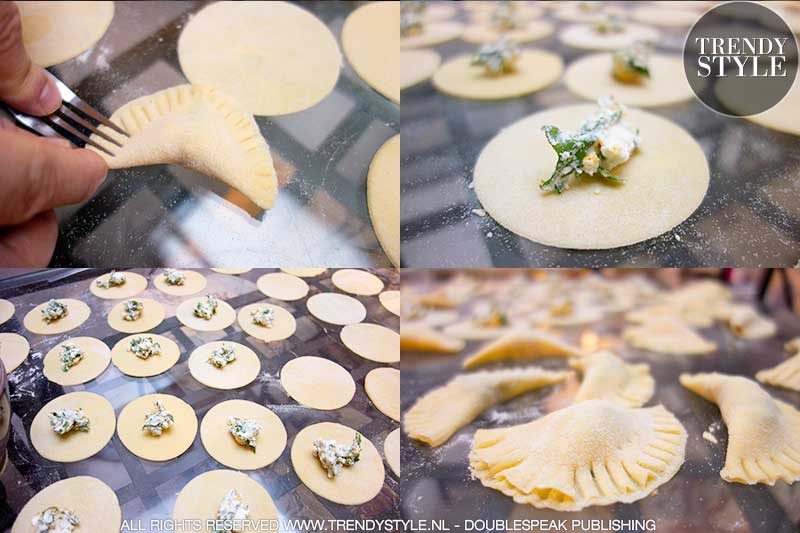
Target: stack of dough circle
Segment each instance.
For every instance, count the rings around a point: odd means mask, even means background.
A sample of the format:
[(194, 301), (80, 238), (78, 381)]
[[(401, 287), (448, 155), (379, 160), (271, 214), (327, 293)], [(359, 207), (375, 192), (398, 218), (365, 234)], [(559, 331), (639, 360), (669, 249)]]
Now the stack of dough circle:
[(14, 333), (0, 333), (0, 357), (7, 373), (10, 373), (20, 366), (28, 356), (30, 351), (30, 345), (26, 338), (21, 335)]
[[(367, 194), (369, 214), (377, 237), (386, 254), (395, 267), (400, 265), (400, 231), (399, 227), (400, 213), (400, 135), (398, 134), (386, 141), (375, 155), (370, 165), (367, 180)], [(353, 283), (359, 284), (363, 283), (367, 286), (377, 285), (373, 282), (367, 282), (353, 279)], [(334, 274), (334, 284), (338, 286), (336, 281), (339, 271)]]
[[(30, 428), (31, 442), (38, 453), (47, 459), (58, 462), (74, 462), (89, 458), (103, 449), (113, 436), (116, 422), (114, 410), (110, 402), (98, 394), (82, 391), (61, 395), (47, 403), (35, 416)], [(80, 408), (89, 420), (89, 431), (72, 430), (64, 435), (59, 435), (52, 430), (48, 416), (53, 412), (64, 409), (76, 410)]]
[(249, 272), (252, 268), (209, 268), (214, 272), (222, 274), (231, 275), (240, 275)]
[(146, 290), (148, 283), (147, 279), (143, 276), (137, 273), (131, 272), (119, 272), (125, 276), (125, 281), (122, 285), (103, 288), (96, 285), (98, 281), (106, 282), (111, 274), (109, 273), (105, 274), (93, 280), (90, 285), (90, 292), (96, 296), (103, 299), (130, 299)]
[[(50, 350), (45, 356), (43, 364), (43, 373), (49, 381), (65, 386), (83, 384), (100, 376), (107, 368), (111, 360), (111, 350), (103, 341), (90, 337), (75, 337), (63, 341)], [(73, 344), (83, 351), (81, 360), (65, 372), (61, 363), (61, 349), (64, 344)]]
[(29, 500), (19, 513), (10, 533), (29, 533), (33, 531), (32, 520), (45, 509), (53, 506), (71, 510), (80, 519), (80, 529), (94, 533), (119, 533), (122, 523), (122, 514), (118, 499), (113, 489), (98, 479), (87, 476), (78, 476), (55, 482), (42, 490)]
[[(182, 400), (174, 396), (165, 394), (149, 394), (138, 398), (127, 404), (119, 414), (117, 432), (124, 446), (133, 454), (144, 459), (154, 461), (164, 461), (176, 458), (186, 451), (193, 444), (197, 431), (198, 424), (196, 415), (192, 407)], [(169, 412), (174, 416), (175, 422), (170, 428), (164, 430), (160, 436), (154, 436), (142, 428), (146, 415), (156, 410), (155, 401), (160, 401)]]
[(491, 26), (485, 24), (472, 26), (466, 28), (462, 36), (463, 40), (467, 42), (476, 44), (491, 43), (495, 42), (502, 38), (507, 38), (519, 43), (526, 43), (541, 39), (546, 37), (553, 33), (554, 28), (551, 23), (544, 21), (532, 21), (524, 26), (505, 32), (499, 30)]
[[(173, 520), (177, 522), (200, 520), (204, 523), (218, 518), (217, 512), (220, 504), (230, 490), (235, 488), (249, 509), (248, 520), (261, 521), (268, 525), (273, 521), (277, 523), (278, 513), (268, 492), (257, 482), (245, 474), (231, 470), (220, 469), (209, 471), (199, 475), (186, 484), (178, 495), (173, 510)], [(273, 531), (278, 532), (274, 529), (259, 529), (260, 532)]]
[(236, 319), (236, 312), (228, 303), (218, 299), (218, 305), (217, 310), (210, 320), (206, 320), (195, 315), (193, 310), (196, 304), (204, 300), (206, 296), (202, 296), (189, 299), (181, 303), (176, 310), (176, 316), (181, 323), (185, 326), (198, 331), (220, 331), (232, 325)]
[(322, 321), (336, 325), (343, 325), (354, 324), (360, 322), (366, 318), (366, 309), (363, 304), (354, 298), (345, 295), (334, 293), (320, 293), (310, 297), (307, 301), (307, 307), (309, 312), (315, 317)]
[(334, 362), (320, 357), (310, 356), (305, 356), (293, 359), (286, 363), (281, 370), (280, 377), (281, 383), (289, 396), (302, 405), (316, 409), (325, 410), (332, 410), (341, 408), (348, 404), (355, 394), (355, 383), (349, 372), (341, 366)]
[(125, 302), (121, 302), (115, 305), (110, 312), (108, 318), (108, 323), (111, 328), (117, 331), (125, 333), (139, 333), (148, 331), (158, 326), (165, 319), (165, 311), (162, 305), (155, 300), (143, 298), (138, 298), (135, 300), (142, 303), (143, 307), (139, 319), (132, 321), (128, 321), (123, 318), (125, 315), (124, 308)]
[(13, 317), (15, 310), (13, 303), (8, 300), (0, 299), (0, 326), (6, 322)]
[(309, 290), (308, 285), (302, 278), (289, 274), (278, 272), (263, 275), (257, 281), (257, 287), (265, 296), (275, 299), (286, 301), (293, 301), (301, 299), (305, 297)]
[(441, 56), (434, 51), (428, 50), (408, 50), (400, 52), (400, 85), (401, 89), (406, 89), (422, 82), (430, 78), (440, 66), (441, 62)]
[[(247, 385), (254, 381), (260, 373), (261, 365), (258, 355), (248, 347), (238, 343), (225, 341), (219, 341), (202, 345), (193, 351), (188, 360), (188, 365), (191, 375), (201, 383), (212, 388), (226, 390), (236, 389)], [(235, 351), (236, 359), (221, 368), (216, 367), (207, 361), (212, 351), (222, 348), (224, 346), (232, 347)]]
[(401, 473), (400, 456), (400, 428), (395, 428), (386, 438), (384, 442), (384, 454), (387, 462), (395, 474), (399, 477)]
[(370, 371), (365, 378), (365, 390), (368, 396), (377, 409), (387, 416), (396, 421), (400, 421), (400, 371), (393, 368), (377, 368)]
[(341, 36), (343, 49), (347, 58), (359, 76), (377, 91), (396, 103), (400, 104), (400, 89), (398, 81), (399, 59), (399, 43), (400, 6), (399, 2), (384, 1), (367, 3), (351, 13), (345, 21)]
[(559, 39), (565, 44), (572, 47), (582, 49), (613, 51), (632, 45), (635, 41), (646, 41), (657, 42), (659, 35), (658, 31), (650, 27), (626, 23), (623, 31), (615, 33), (600, 33), (595, 31), (591, 24), (574, 25), (564, 28), (559, 35)]
[[(286, 339), (293, 335), (296, 330), (296, 321), (292, 314), (282, 307), (275, 305), (264, 303), (255, 303), (246, 306), (240, 309), (238, 315), (238, 321), (243, 330), (249, 335), (267, 342), (273, 342)], [(260, 326), (252, 321), (251, 313), (261, 308), (267, 308), (271, 310), (273, 315), (273, 321), (271, 327)]]
[(338, 79), (342, 63), (341, 54), (335, 37), (323, 22), (306, 10), (286, 2), (265, 2), (255, 1), (233, 2), (224, 1), (209, 5), (192, 17), (180, 36), (178, 43), (178, 56), (183, 72), (192, 83), (215, 86), (231, 96), (250, 112), (256, 115), (281, 115), (301, 111), (315, 105), (332, 91)]
[(82, 1), (60, 2), (38, 1), (20, 1), (16, 3), (20, 10), (24, 45), (32, 61), (39, 66), (48, 67), (59, 64), (76, 57), (93, 47), (104, 35), (111, 23), (114, 13), (114, 3), (110, 1)]
[[(287, 440), (287, 434), (284, 426), (278, 416), (265, 407), (250, 401), (235, 399), (216, 404), (204, 416), (200, 426), (200, 437), (206, 450), (212, 457), (225, 466), (239, 470), (254, 470), (268, 466), (278, 459), (285, 448)], [(256, 438), (256, 448), (254, 453), (248, 446), (237, 443), (229, 431), (228, 421), (231, 416), (249, 420), (253, 420), (262, 426)]]
[[(135, 377), (148, 377), (157, 375), (167, 371), (177, 363), (180, 357), (180, 349), (177, 343), (170, 339), (161, 335), (146, 333), (127, 336), (116, 343), (111, 351), (111, 358), (115, 366), (124, 374)], [(145, 359), (139, 357), (129, 350), (131, 340), (138, 337), (151, 338), (160, 345), (161, 353)]]
[(187, 296), (199, 293), (206, 287), (207, 281), (203, 275), (196, 271), (187, 269), (179, 271), (185, 275), (184, 285), (171, 285), (166, 282), (162, 271), (154, 279), (153, 284), (158, 290), (166, 294), (176, 296)]
[(386, 327), (377, 324), (363, 323), (346, 325), (340, 332), (341, 340), (352, 352), (368, 360), (384, 363), (394, 363), (400, 361), (400, 334)]
[(280, 270), (288, 274), (303, 278), (309, 277), (315, 277), (320, 275), (326, 272), (327, 268), (281, 268)]
[(88, 319), (91, 314), (91, 310), (87, 304), (79, 300), (71, 299), (57, 299), (57, 301), (66, 305), (68, 310), (68, 314), (61, 318), (48, 324), (42, 318), (42, 312), (47, 306), (48, 302), (45, 302), (35, 307), (25, 315), (23, 322), (24, 326), (31, 333), (47, 335), (64, 333), (80, 326)]
[(378, 294), (383, 290), (384, 285), (380, 278), (369, 272), (353, 269), (343, 269), (337, 271), (333, 274), (331, 279), (334, 286), (341, 290), (352, 294), (365, 296)]
[(394, 290), (389, 290), (383, 292), (379, 294), (379, 300), (382, 306), (390, 312), (398, 316), (400, 315), (400, 291)]
[(359, 461), (352, 465), (343, 467), (339, 475), (328, 479), (326, 470), (322, 466), (318, 458), (313, 455), (313, 442), (317, 439), (334, 440), (346, 446), (352, 443), (356, 433), (353, 429), (337, 423), (323, 422), (306, 427), (297, 434), (291, 447), (291, 459), (295, 472), (306, 487), (318, 495), (332, 502), (347, 505), (356, 505), (365, 503), (373, 499), (380, 491), (384, 483), (385, 471), (382, 460), (375, 446), (363, 434), (361, 441), (362, 450)]

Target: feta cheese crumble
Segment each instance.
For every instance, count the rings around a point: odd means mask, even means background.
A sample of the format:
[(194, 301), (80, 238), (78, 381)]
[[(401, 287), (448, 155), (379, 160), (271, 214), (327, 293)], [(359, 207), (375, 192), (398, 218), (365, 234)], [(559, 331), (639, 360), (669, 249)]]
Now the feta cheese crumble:
[(223, 344), (220, 348), (213, 350), (207, 359), (207, 362), (218, 368), (222, 368), (236, 359), (236, 355), (234, 349)]
[(49, 422), (53, 431), (59, 435), (64, 435), (73, 430), (87, 432), (90, 428), (90, 421), (81, 408), (76, 409), (64, 409), (51, 412), (49, 416)]
[(128, 350), (138, 357), (146, 360), (153, 356), (161, 355), (161, 345), (151, 337), (134, 337), (130, 340)]
[(149, 432), (152, 436), (160, 436), (163, 431), (171, 427), (174, 423), (174, 417), (164, 406), (160, 400), (156, 400), (154, 403), (156, 409), (153, 411), (145, 415), (145, 422), (142, 429)]
[(216, 313), (218, 305), (218, 301), (214, 296), (209, 294), (201, 301), (197, 302), (193, 310), (194, 315), (205, 320), (211, 320)]
[(63, 372), (67, 372), (72, 367), (82, 360), (84, 353), (79, 347), (71, 343), (63, 343), (61, 349), (60, 360)]
[(361, 435), (356, 433), (353, 442), (350, 446), (342, 445), (338, 444), (336, 440), (316, 439), (313, 443), (313, 455), (318, 458), (322, 466), (327, 472), (327, 478), (333, 478), (339, 475), (343, 466), (350, 466), (359, 461), (361, 450)]
[(141, 317), (141, 313), (143, 309), (143, 303), (140, 301), (131, 299), (124, 302), (123, 305), (123, 319), (126, 321), (136, 321)]
[(471, 65), (476, 66), (483, 66), (486, 74), (494, 76), (499, 75), (513, 71), (516, 63), (519, 57), (519, 48), (516, 42), (510, 39), (504, 37), (493, 43), (481, 45), (473, 56), (471, 61)]
[(254, 454), (256, 451), (256, 439), (263, 426), (253, 420), (230, 416), (227, 423), (229, 431), (238, 444), (249, 447)]
[(217, 516), (217, 520), (222, 521), (222, 529), (215, 529), (215, 533), (231, 533), (234, 531), (232, 522), (237, 521), (242, 521), (247, 519), (249, 515), (249, 506), (244, 504), (237, 489), (230, 489), (218, 507)]
[(65, 304), (56, 300), (52, 299), (48, 301), (48, 302), (45, 308), (41, 310), (42, 314), (42, 320), (49, 324), (58, 320), (68, 315), (68, 306)]
[(120, 286), (126, 283), (126, 277), (124, 273), (120, 273), (112, 270), (108, 277), (105, 281), (99, 279), (95, 282), (98, 287), (106, 289)]
[(166, 269), (163, 273), (164, 280), (167, 285), (180, 286), (184, 285), (186, 279), (186, 275), (182, 272), (177, 270), (171, 269)]
[(253, 323), (260, 326), (268, 328), (272, 328), (274, 321), (273, 310), (267, 307), (259, 307), (251, 312), (251, 318)]
[(641, 41), (637, 41), (630, 46), (617, 51), (613, 55), (613, 64), (612, 75), (619, 81), (626, 83), (634, 83), (639, 82), (646, 77), (650, 77), (650, 69), (649, 71), (651, 49), (649, 44)]
[(50, 506), (40, 513), (34, 516), (31, 522), (35, 529), (35, 533), (72, 533), (77, 525), (78, 527), (80, 522), (77, 516), (70, 510), (60, 508), (55, 506)]

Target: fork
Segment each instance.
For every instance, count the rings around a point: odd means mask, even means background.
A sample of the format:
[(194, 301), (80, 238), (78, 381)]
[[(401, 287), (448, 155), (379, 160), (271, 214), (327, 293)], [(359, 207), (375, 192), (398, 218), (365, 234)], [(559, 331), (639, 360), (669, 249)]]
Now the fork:
[(92, 140), (85, 132), (93, 133), (119, 147), (123, 147), (120, 143), (100, 130), (98, 126), (89, 121), (94, 120), (112, 129), (122, 135), (129, 137), (129, 134), (81, 99), (65, 84), (48, 71), (44, 70), (55, 82), (62, 97), (62, 105), (52, 114), (45, 116), (33, 116), (19, 112), (8, 106), (3, 106), (20, 124), (32, 130), (42, 136), (51, 137), (62, 137), (72, 142), (69, 136), (79, 139), (86, 145), (90, 145), (113, 157), (114, 153)]

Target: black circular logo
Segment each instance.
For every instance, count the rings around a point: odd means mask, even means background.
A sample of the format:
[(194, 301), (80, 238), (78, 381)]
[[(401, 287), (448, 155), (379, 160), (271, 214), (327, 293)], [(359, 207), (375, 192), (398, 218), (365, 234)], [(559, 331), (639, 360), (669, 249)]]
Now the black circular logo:
[(765, 5), (742, 1), (734, 1), (717, 6), (705, 13), (694, 25), (688, 35), (683, 50), (684, 70), (689, 83), (699, 99), (714, 111), (731, 116), (746, 116), (758, 114), (772, 107), (784, 97), (791, 87), (797, 74), (798, 62), (798, 43), (787, 23), (774, 11)]

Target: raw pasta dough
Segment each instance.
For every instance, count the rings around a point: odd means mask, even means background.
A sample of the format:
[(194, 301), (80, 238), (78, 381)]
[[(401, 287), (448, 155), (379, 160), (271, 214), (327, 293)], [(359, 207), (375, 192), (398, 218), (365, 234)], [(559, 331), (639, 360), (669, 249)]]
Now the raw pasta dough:
[[(146, 333), (129, 335), (117, 342), (111, 350), (111, 359), (116, 367), (124, 374), (135, 377), (151, 377), (167, 371), (177, 363), (180, 357), (180, 349), (177, 343), (170, 339), (161, 335)], [(129, 350), (130, 341), (135, 338), (150, 338), (160, 345), (161, 353), (144, 359), (139, 357)]]
[[(285, 448), (287, 440), (286, 430), (279, 417), (267, 408), (251, 401), (234, 399), (215, 404), (205, 415), (200, 426), (200, 435), (204, 447), (211, 456), (223, 465), (238, 470), (254, 470), (268, 466), (278, 459)], [(256, 448), (254, 453), (248, 446), (239, 444), (229, 432), (228, 419), (233, 416), (255, 421), (262, 426), (256, 438)]]
[(516, 28), (509, 31), (501, 31), (489, 25), (483, 24), (469, 26), (463, 31), (462, 39), (467, 42), (478, 44), (494, 42), (502, 38), (506, 38), (519, 43), (526, 43), (541, 39), (548, 36), (553, 33), (554, 29), (553, 25), (549, 22), (536, 20), (531, 22), (520, 28)]
[[(367, 191), (368, 207), (374, 230), (379, 241), (386, 254), (395, 267), (400, 267), (400, 135), (398, 134), (386, 141), (375, 155), (370, 165), (367, 178)], [(382, 281), (378, 292), (383, 289)], [(370, 286), (378, 286), (373, 281)], [(336, 276), (339, 271), (333, 277), (336, 285)]]
[(515, 331), (487, 344), (466, 359), (463, 364), (464, 368), (469, 369), (488, 363), (507, 359), (518, 360), (532, 360), (549, 357), (575, 357), (581, 355), (580, 349), (568, 344), (557, 337), (541, 331), (529, 330), (531, 331)]
[(498, 100), (523, 96), (540, 90), (558, 81), (563, 71), (563, 63), (560, 57), (552, 53), (534, 49), (526, 49), (521, 51), (513, 71), (499, 75), (487, 75), (483, 66), (471, 66), (472, 55), (462, 55), (446, 62), (433, 76), (433, 83), (436, 88), (446, 94), (460, 98), (482, 100)]
[[(261, 363), (257, 354), (248, 347), (238, 343), (226, 341), (219, 341), (205, 344), (195, 349), (191, 354), (188, 360), (188, 366), (190, 374), (201, 383), (212, 388), (226, 390), (241, 388), (251, 383), (258, 377), (261, 367)], [(237, 358), (223, 367), (218, 368), (207, 361), (212, 351), (222, 348), (224, 345), (234, 349)]]
[(186, 276), (183, 285), (171, 285), (167, 284), (162, 271), (154, 279), (153, 284), (157, 289), (166, 294), (176, 296), (189, 296), (200, 292), (206, 287), (207, 283), (205, 276), (198, 272), (193, 270), (185, 269), (187, 270), (177, 270)]
[(380, 325), (367, 323), (358, 323), (345, 326), (339, 334), (344, 345), (357, 355), (369, 360), (382, 363), (394, 363), (400, 361), (400, 334), (386, 327)]
[(125, 302), (121, 302), (115, 305), (111, 310), (108, 317), (108, 323), (111, 328), (117, 331), (125, 333), (139, 333), (151, 330), (161, 324), (165, 317), (165, 311), (163, 306), (155, 300), (143, 298), (136, 298), (143, 306), (140, 317), (136, 320), (132, 321), (128, 321), (123, 318), (125, 315), (124, 308)]
[(449, 336), (467, 340), (489, 340), (504, 336), (518, 329), (519, 325), (510, 324), (505, 326), (488, 327), (478, 324), (470, 320), (449, 325), (443, 329), (443, 333)]
[(565, 28), (559, 33), (559, 39), (565, 44), (574, 48), (596, 50), (612, 51), (624, 48), (631, 45), (637, 41), (646, 41), (657, 42), (659, 37), (658, 31), (650, 27), (627, 23), (624, 23), (624, 30), (617, 33), (602, 33), (596, 32), (591, 24), (572, 25)]
[[(125, 447), (132, 453), (141, 458), (152, 461), (165, 461), (176, 458), (186, 451), (194, 443), (198, 424), (196, 415), (192, 407), (181, 399), (171, 395), (163, 394), (150, 394), (137, 398), (126, 405), (119, 414), (117, 431), (120, 439)], [(166, 409), (174, 415), (175, 423), (159, 436), (155, 436), (142, 429), (147, 414), (155, 410), (155, 404), (157, 400), (162, 402)]]
[(575, 511), (591, 506), (620, 502), (629, 503), (644, 498), (672, 478), (684, 462), (687, 433), (679, 421), (662, 406), (634, 409), (621, 407), (604, 400), (589, 400), (554, 412), (527, 424), (498, 429), (481, 429), (476, 432), (469, 458), (472, 475), (486, 486), (504, 493), (518, 503), (565, 511)]
[(333, 275), (331, 279), (334, 286), (341, 290), (352, 294), (366, 296), (375, 295), (379, 293), (383, 290), (384, 286), (383, 282), (378, 277), (371, 273), (362, 270), (350, 269), (337, 270)]
[(726, 481), (747, 484), (763, 483), (772, 485), (779, 479), (791, 484), (800, 478), (800, 412), (788, 404), (773, 398), (755, 382), (747, 378), (716, 373), (681, 374), (680, 382), (683, 386), (718, 405), (728, 430), (728, 442), (725, 464), (719, 475)]
[(98, 281), (106, 282), (110, 278), (110, 273), (106, 273), (91, 281), (90, 286), (90, 292), (96, 296), (103, 299), (128, 299), (137, 295), (146, 290), (148, 283), (147, 278), (135, 272), (131, 272), (121, 271), (120, 273), (125, 275), (126, 281), (123, 285), (103, 288), (97, 286)]
[(19, 513), (10, 533), (29, 533), (33, 531), (31, 523), (34, 517), (48, 507), (55, 506), (73, 511), (80, 521), (80, 528), (93, 533), (119, 533), (122, 523), (122, 514), (118, 499), (113, 489), (97, 478), (86, 476), (77, 476), (58, 481), (46, 487), (29, 500)]
[(435, 46), (451, 41), (460, 37), (463, 31), (462, 25), (456, 22), (436, 22), (432, 23), (425, 23), (422, 32), (418, 34), (406, 37), (401, 36), (400, 41), (400, 46), (401, 50), (405, 49)]
[[(255, 303), (246, 306), (240, 309), (238, 315), (238, 322), (242, 329), (249, 335), (265, 342), (274, 342), (283, 340), (288, 338), (294, 334), (296, 330), (296, 321), (290, 312), (280, 306), (263, 303)], [(267, 308), (272, 310), (273, 316), (273, 320), (272, 327), (261, 326), (252, 322), (251, 312), (261, 308)]]
[(66, 305), (68, 309), (68, 315), (48, 324), (42, 318), (42, 310), (47, 307), (47, 302), (40, 304), (27, 313), (23, 321), (24, 327), (31, 333), (46, 335), (59, 334), (67, 332), (80, 326), (89, 318), (91, 311), (88, 305), (80, 300), (70, 299), (57, 299), (57, 301)]
[(291, 447), (291, 459), (295, 472), (306, 487), (316, 494), (332, 502), (347, 505), (356, 505), (368, 502), (378, 495), (384, 483), (385, 471), (381, 457), (372, 442), (362, 435), (362, 449), (360, 460), (353, 465), (344, 467), (336, 478), (328, 478), (325, 470), (318, 459), (313, 454), (313, 441), (317, 439), (330, 439), (345, 445), (352, 443), (356, 432), (348, 427), (337, 423), (323, 422), (306, 427), (297, 434)]
[(400, 291), (394, 290), (388, 290), (390, 291), (385, 291), (379, 294), (379, 300), (382, 306), (394, 315), (400, 316)]
[(15, 310), (14, 304), (8, 300), (0, 299), (0, 326), (6, 322), (14, 316)]
[(441, 56), (433, 50), (408, 50), (400, 52), (400, 88), (404, 90), (427, 80), (432, 76), (439, 67), (441, 63)]
[[(516, 234), (549, 246), (579, 249), (606, 249), (630, 245), (665, 233), (685, 220), (700, 206), (708, 187), (710, 172), (703, 150), (687, 131), (659, 116), (631, 108), (626, 112), (626, 121), (640, 130), (642, 144), (630, 160), (613, 171), (626, 181), (621, 185), (602, 178), (583, 176), (572, 181), (571, 187), (561, 194), (540, 191), (539, 182), (552, 174), (557, 157), (540, 128), (545, 125), (554, 125), (573, 131), (598, 108), (592, 105), (572, 105), (536, 113), (502, 130), (482, 151), (474, 171), (475, 191), (482, 205), (496, 221)], [(654, 202), (655, 198), (670, 199), (663, 202)]]
[(672, 7), (667, 9), (657, 6), (642, 6), (633, 10), (631, 17), (640, 22), (657, 26), (674, 27), (688, 27), (693, 25), (701, 16), (698, 12), (689, 10)]
[(664, 354), (685, 355), (696, 355), (709, 353), (715, 351), (717, 347), (715, 343), (705, 339), (688, 326), (679, 320), (672, 318), (662, 318), (645, 321), (642, 325), (625, 328), (623, 332), (623, 339), (634, 347)]
[(7, 373), (11, 373), (23, 363), (29, 355), (30, 349), (30, 345), (27, 339), (21, 335), (14, 333), (0, 333), (0, 358)]
[(760, 339), (774, 336), (777, 330), (776, 323), (772, 320), (764, 317), (757, 312), (751, 307), (747, 305), (730, 305), (720, 307), (717, 316), (727, 322), (732, 332), (738, 336), (747, 339)]
[(470, 423), (487, 409), (497, 404), (505, 402), (525, 392), (563, 381), (571, 372), (553, 372), (533, 367), (524, 369), (509, 369), (479, 372), (457, 376), (445, 385), (434, 389), (423, 396), (405, 413), (405, 428), (409, 437), (426, 443), (433, 447), (441, 445), (460, 429)]
[(309, 277), (315, 277), (320, 275), (326, 272), (327, 268), (281, 268), (281, 271), (285, 272), (285, 273), (303, 278)]
[(287, 2), (267, 2), (255, 1), (233, 2), (224, 1), (209, 5), (192, 17), (180, 37), (178, 43), (178, 56), (182, 71), (192, 83), (206, 84), (217, 87), (229, 94), (247, 110), (256, 115), (280, 115), (297, 112), (314, 106), (332, 91), (338, 79), (342, 62), (341, 53), (334, 36), (324, 23), (310, 12)]
[[(86, 459), (101, 451), (114, 435), (116, 420), (114, 410), (110, 402), (98, 394), (82, 391), (60, 395), (42, 407), (31, 424), (30, 431), (31, 442), (39, 454), (52, 461), (68, 463)], [(89, 431), (73, 430), (62, 436), (52, 430), (49, 420), (50, 413), (63, 409), (77, 409), (81, 408), (90, 421)]]
[(219, 180), (242, 193), (262, 209), (270, 209), (274, 203), (278, 184), (269, 148), (252, 116), (241, 110), (233, 100), (216, 88), (202, 85), (179, 85), (131, 101), (113, 113), (110, 120), (131, 134), (128, 139), (105, 125), (100, 130), (124, 146), (119, 148), (94, 134), (92, 140), (109, 149), (114, 156), (90, 147), (107, 161), (109, 168), (114, 169), (160, 164), (177, 164)]
[(408, 324), (401, 325), (400, 346), (401, 351), (413, 351), (432, 352), (455, 353), (461, 351), (465, 345), (464, 340), (450, 337), (428, 326), (419, 324)]
[(594, 399), (603, 399), (624, 407), (640, 407), (649, 401), (654, 392), (655, 383), (650, 373), (649, 364), (631, 364), (624, 361), (614, 354), (607, 351), (602, 351), (571, 361), (571, 367), (579, 369), (584, 375), (575, 398), (576, 403)]
[(351, 375), (346, 369), (334, 362), (320, 357), (310, 356), (305, 356), (290, 360), (282, 368), (280, 374), (281, 383), (289, 396), (302, 405), (316, 409), (325, 410), (332, 410), (341, 408), (348, 404), (355, 394), (355, 383)]
[(785, 97), (771, 108), (759, 114), (743, 117), (745, 119), (767, 128), (796, 136), (800, 136), (800, 76), (796, 76), (794, 84)]
[[(66, 340), (58, 344), (47, 353), (43, 362), (43, 374), (50, 381), (63, 386), (79, 385), (90, 381), (100, 376), (107, 368), (111, 360), (111, 350), (103, 341), (90, 337), (74, 337)], [(61, 362), (61, 346), (72, 343), (83, 351), (83, 355), (80, 361), (65, 372)]]
[(395, 474), (400, 477), (401, 473), (400, 454), (400, 428), (395, 428), (386, 438), (384, 442), (384, 454), (387, 462)]
[(363, 321), (366, 317), (366, 309), (363, 304), (354, 298), (346, 295), (334, 293), (319, 293), (309, 298), (306, 303), (307, 308), (311, 315), (324, 322), (336, 325), (345, 325), (354, 324)]
[(34, 63), (43, 67), (50, 67), (76, 57), (90, 49), (103, 37), (110, 25), (114, 14), (114, 3), (110, 1), (65, 1), (61, 2), (43, 1), (17, 1), (20, 11), (24, 44), (26, 50)]
[(395, 103), (400, 103), (400, 89), (398, 81), (399, 59), (400, 2), (384, 1), (366, 4), (352, 12), (345, 21), (342, 31), (341, 40), (346, 57), (360, 77), (376, 90)]
[(252, 270), (251, 268), (209, 268), (214, 272), (222, 274), (231, 275), (240, 275), (248, 272)]
[(400, 371), (393, 368), (377, 368), (372, 370), (366, 375), (364, 386), (367, 395), (378, 410), (395, 421), (400, 421)]
[(257, 287), (265, 296), (275, 299), (286, 301), (293, 301), (301, 299), (305, 297), (309, 290), (308, 285), (302, 278), (288, 274), (278, 272), (263, 275), (257, 281)]
[(774, 367), (759, 371), (756, 375), (756, 379), (761, 382), (774, 386), (793, 390), (800, 391), (800, 353), (797, 354)]
[(176, 316), (183, 325), (197, 331), (220, 331), (232, 325), (236, 320), (236, 312), (228, 303), (218, 299), (218, 307), (216, 313), (209, 321), (194, 315), (193, 310), (196, 304), (205, 299), (205, 296), (188, 299), (181, 303), (176, 310)]

